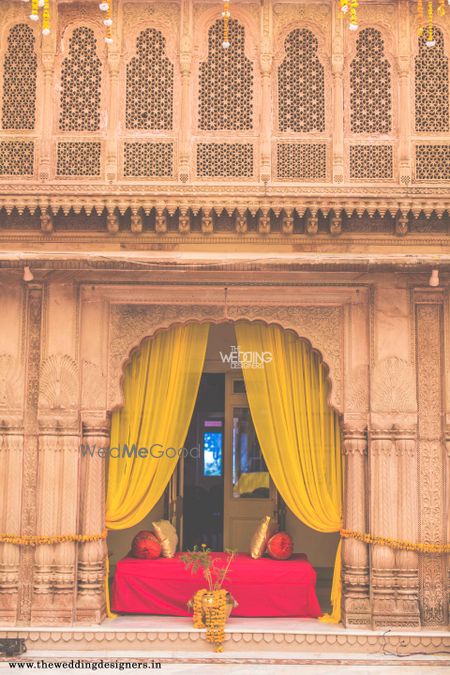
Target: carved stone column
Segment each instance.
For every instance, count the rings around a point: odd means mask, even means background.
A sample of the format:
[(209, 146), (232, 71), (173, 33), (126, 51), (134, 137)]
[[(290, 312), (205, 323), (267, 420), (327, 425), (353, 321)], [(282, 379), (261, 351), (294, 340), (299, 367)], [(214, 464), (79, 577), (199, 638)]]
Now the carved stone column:
[[(345, 426), (344, 431), (344, 441), (343, 445), (345, 485), (344, 512), (344, 529), (362, 532), (367, 532), (367, 510), (366, 505), (367, 497), (367, 430), (357, 430)], [(352, 539), (343, 539), (343, 605), (342, 618), (345, 626), (371, 626), (371, 614), (369, 590), (369, 565), (368, 544)]]
[[(40, 180), (48, 180), (50, 177), (52, 136), (54, 103), (53, 99), (54, 95), (54, 66), (56, 46), (56, 29), (42, 41), (42, 57), (43, 89), (41, 113), (42, 127), (41, 138), (39, 174)], [(56, 15), (56, 7), (54, 7), (55, 11), (54, 17)]]
[[(99, 534), (103, 531), (105, 524), (105, 459), (99, 456), (96, 451), (99, 448), (107, 447), (109, 443), (110, 427), (109, 419), (99, 417), (91, 418), (83, 423), (83, 446), (86, 454), (80, 456), (80, 491), (79, 508), (80, 534)], [(105, 560), (107, 553), (107, 548), (104, 540), (79, 544), (77, 583), (77, 600), (76, 621), (81, 622), (100, 623), (105, 616), (105, 597), (104, 590), (105, 568)], [(92, 455), (87, 450), (88, 445)]]
[(399, 147), (400, 169), (400, 179), (403, 184), (408, 185), (411, 180), (410, 135), (410, 120), (411, 116), (410, 105), (410, 78), (412, 70), (411, 68), (410, 37), (410, 13), (409, 0), (400, 0), (398, 4), (399, 28), (399, 55), (397, 61), (399, 88)]
[[(416, 428), (411, 429), (394, 431), (394, 441), (397, 455), (399, 487), (398, 502), (398, 536), (400, 540), (414, 542), (418, 541), (418, 534), (417, 447)], [(416, 552), (397, 550), (395, 554), (397, 573), (396, 614), (396, 625), (412, 628), (420, 628), (420, 618), (418, 594), (419, 585), (418, 562), (418, 556)]]
[[(52, 536), (77, 534), (77, 494), (79, 449), (80, 437), (76, 420), (57, 416), (40, 419), (39, 460), (38, 502), (37, 510), (38, 514), (37, 534), (43, 536)], [(53, 545), (42, 545), (36, 547), (33, 591), (32, 624), (40, 625), (59, 624), (72, 624), (74, 616), (76, 555), (76, 543), (64, 542)]]
[(343, 81), (344, 61), (343, 22), (339, 14), (339, 6), (335, 1), (332, 5), (333, 18), (332, 29), (333, 33), (332, 46), (332, 57), (331, 62), (332, 66), (333, 86), (333, 109), (334, 113), (333, 122), (333, 147), (332, 151), (333, 163), (333, 181), (338, 183), (343, 182), (344, 176), (344, 85)]
[(120, 59), (120, 53), (114, 44), (108, 48), (108, 61), (110, 80), (108, 111), (108, 135), (106, 147), (107, 148), (106, 157), (106, 176), (108, 181), (114, 181), (117, 177), (117, 131), (119, 120), (119, 104), (120, 100), (119, 81)]
[(270, 32), (270, 3), (266, 0), (264, 0), (262, 8), (262, 35), (260, 61), (261, 77), (261, 117), (260, 140), (260, 177), (263, 182), (268, 182), (271, 177), (271, 147), (272, 117), (271, 112), (272, 108), (271, 99), (272, 94), (271, 85), (272, 59)]
[(192, 3), (185, 1), (182, 4), (182, 35), (180, 45), (181, 98), (180, 107), (179, 155), (179, 179), (183, 182), (187, 182), (189, 178), (189, 171), (191, 144), (190, 142), (191, 122), (190, 79), (191, 73), (192, 53), (191, 32), (192, 22)]
[[(391, 430), (371, 429), (369, 439), (369, 449), (371, 484), (370, 489), (370, 532), (376, 536), (397, 538), (398, 472), (397, 457), (393, 440)], [(372, 624), (373, 628), (388, 627), (395, 625), (396, 591), (395, 553), (389, 546), (374, 545), (371, 552), (372, 572), (372, 578), (373, 615)]]
[[(39, 376), (41, 354), (42, 308), (42, 286), (38, 284), (29, 284), (27, 291), (27, 303), (26, 334), (27, 338), (25, 375), (26, 381), (26, 391), (24, 415), (24, 423), (23, 476), (20, 527), (20, 534), (30, 536), (36, 535), (37, 523), (37, 500), (38, 446), (39, 431), (38, 424)], [(19, 624), (29, 625), (31, 621), (34, 565), (34, 547), (20, 547), (19, 590), (17, 620)]]
[[(443, 298), (441, 292), (423, 292), (416, 294), (415, 310), (416, 332), (418, 420), (419, 479), (419, 536), (421, 542), (442, 544), (445, 540), (448, 514), (448, 502), (445, 504), (445, 489), (444, 482), (446, 458), (444, 445), (443, 410)], [(422, 625), (441, 627), (447, 625), (447, 555), (423, 554), (420, 556), (419, 577), (420, 587), (419, 591)]]
[[(22, 483), (23, 453), (23, 428), (11, 426), (4, 418), (0, 423), (0, 500), (2, 504), (0, 511), (0, 532), (11, 534), (20, 534), (20, 514)], [(18, 605), (19, 565), (20, 550), (18, 546), (6, 543), (0, 543), (0, 624), (15, 624)]]

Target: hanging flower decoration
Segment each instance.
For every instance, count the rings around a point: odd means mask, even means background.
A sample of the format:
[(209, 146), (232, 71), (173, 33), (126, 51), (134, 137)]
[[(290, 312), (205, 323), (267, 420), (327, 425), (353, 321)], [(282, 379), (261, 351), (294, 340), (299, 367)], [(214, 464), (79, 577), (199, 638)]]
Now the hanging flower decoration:
[[(424, 4), (424, 0), (417, 0), (417, 13), (418, 35), (422, 36), (426, 30), (426, 45), (429, 47), (434, 47), (436, 43), (433, 33), (433, 29), (434, 9), (433, 0), (425, 0), (427, 4), (426, 7), (427, 16), (425, 20)], [(357, 11), (359, 4), (356, 0), (339, 0), (341, 15), (348, 18), (348, 26), (350, 30), (356, 31), (358, 27)], [(441, 17), (445, 15), (446, 11), (446, 0), (437, 0), (437, 15)], [(447, 0), (447, 4), (450, 4), (450, 0)]]
[(224, 23), (224, 29), (222, 47), (227, 50), (230, 46), (229, 37), (229, 22), (231, 14), (229, 8), (229, 0), (224, 0), (223, 4), (223, 8), (222, 15)]
[[(31, 12), (29, 16), (30, 20), (38, 22), (40, 18), (40, 10), (42, 10), (42, 34), (47, 37), (50, 33), (50, 0), (31, 0)], [(29, 4), (30, 0), (23, 0), (25, 2)]]
[(357, 10), (359, 3), (355, 0), (340, 0), (340, 10), (343, 16), (348, 16), (348, 25), (350, 30), (356, 31), (358, 28)]
[(107, 44), (112, 44), (113, 41), (112, 36), (112, 26), (113, 22), (112, 17), (112, 0), (107, 1), (109, 2), (101, 2), (99, 5), (99, 10), (106, 14), (104, 20), (103, 18), (103, 23), (106, 28), (106, 34), (104, 39)]

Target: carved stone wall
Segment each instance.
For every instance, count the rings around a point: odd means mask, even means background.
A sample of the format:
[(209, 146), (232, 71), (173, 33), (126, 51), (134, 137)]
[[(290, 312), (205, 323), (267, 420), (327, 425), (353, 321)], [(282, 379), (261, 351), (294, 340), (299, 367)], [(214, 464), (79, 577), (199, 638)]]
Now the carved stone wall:
[[(80, 270), (68, 278), (64, 275), (45, 283), (22, 288), (22, 283), (0, 275), (0, 289), (5, 299), (5, 318), (11, 322), (11, 333), (0, 336), (0, 437), (1, 531), (16, 534), (100, 534), (104, 528), (105, 460), (80, 456), (79, 443), (108, 444), (110, 411), (121, 404), (121, 375), (129, 357), (144, 339), (175, 324), (190, 321), (222, 322), (243, 319), (275, 323), (309, 341), (327, 363), (331, 388), (330, 401), (343, 417), (345, 488), (344, 528), (409, 541), (444, 542), (447, 528), (445, 430), (442, 422), (449, 358), (443, 335), (449, 301), (445, 291), (427, 292), (415, 289), (419, 278), (381, 273), (350, 280), (347, 273), (332, 273), (326, 285), (321, 274), (293, 277), (285, 285), (282, 273), (266, 272), (263, 283), (249, 286), (252, 272), (194, 272), (162, 274), (158, 279), (146, 272), (133, 272), (129, 280), (114, 284), (111, 272), (97, 272), (88, 283)], [(29, 548), (0, 543), (0, 619), (1, 623), (45, 624), (101, 621), (105, 613), (103, 586), (106, 550), (104, 541), (78, 545), (69, 543)], [(366, 545), (350, 538), (343, 543), (343, 620), (346, 626), (414, 628), (445, 626), (448, 617), (447, 558)], [(24, 381), (27, 385), (26, 403), (22, 412)], [(7, 479), (11, 470), (18, 478), (13, 482)], [(234, 280), (225, 293), (223, 285)]]

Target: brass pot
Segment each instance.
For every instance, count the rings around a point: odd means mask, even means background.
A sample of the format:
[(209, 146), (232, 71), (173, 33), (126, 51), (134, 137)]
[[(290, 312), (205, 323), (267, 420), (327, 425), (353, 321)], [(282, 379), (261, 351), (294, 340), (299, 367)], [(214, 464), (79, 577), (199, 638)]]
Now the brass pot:
[[(206, 609), (208, 604), (214, 604), (214, 591), (210, 591), (212, 592), (205, 593), (202, 599), (202, 615), (203, 621), (206, 617)], [(229, 592), (227, 592), (226, 599), (226, 618), (228, 619), (233, 609), (238, 606), (237, 602)], [(194, 604), (193, 603), (194, 601), (192, 597), (187, 604), (190, 611), (193, 611)]]

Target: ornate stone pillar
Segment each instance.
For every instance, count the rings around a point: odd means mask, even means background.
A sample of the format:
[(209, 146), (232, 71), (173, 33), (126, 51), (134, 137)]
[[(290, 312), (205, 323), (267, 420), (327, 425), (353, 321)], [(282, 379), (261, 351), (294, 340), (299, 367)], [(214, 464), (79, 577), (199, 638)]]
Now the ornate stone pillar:
[[(43, 536), (53, 536), (77, 534), (77, 501), (78, 467), (80, 435), (78, 429), (77, 418), (51, 417), (40, 418), (38, 502), (37, 509), (38, 515), (37, 534)], [(31, 623), (38, 625), (55, 623), (73, 624), (74, 614), (76, 555), (76, 544), (72, 542), (65, 542), (52, 545), (36, 546), (32, 614)]]
[[(27, 536), (36, 535), (37, 523), (37, 483), (39, 444), (38, 411), (39, 389), (39, 374), (41, 355), (42, 301), (43, 290), (42, 285), (33, 283), (28, 286), (27, 293), (26, 328), (25, 333), (27, 337), (25, 367), (26, 391), (24, 413), (24, 440), (22, 473), (23, 477), (20, 524), (20, 534)], [(34, 547), (21, 547), (20, 552), (19, 584), (17, 620), (18, 624), (29, 625), (31, 621), (33, 589), (34, 561)]]
[[(48, 180), (50, 176), (52, 142), (54, 102), (54, 67), (56, 48), (56, 35), (57, 31), (53, 30), (42, 42), (42, 72), (43, 76), (42, 89), (41, 114), (41, 136), (39, 176), (40, 180)], [(52, 3), (52, 16), (56, 17), (56, 3)]]
[[(403, 430), (394, 430), (394, 441), (397, 455), (399, 487), (398, 502), (398, 536), (401, 541), (418, 542), (418, 498), (417, 483), (418, 477), (416, 428)], [(418, 597), (419, 580), (418, 569), (418, 556), (416, 552), (396, 550), (395, 555), (397, 574), (396, 608), (398, 625), (411, 628), (420, 628), (420, 617)]]
[[(99, 534), (103, 531), (105, 524), (105, 459), (97, 454), (98, 448), (108, 447), (109, 443), (110, 427), (110, 421), (98, 415), (83, 423), (83, 437), (82, 441), (85, 454), (80, 456), (79, 510), (80, 534)], [(105, 564), (107, 549), (105, 540), (79, 544), (78, 559), (76, 614), (76, 622), (100, 623), (105, 616), (105, 596), (104, 592)]]
[(410, 9), (408, 0), (401, 0), (398, 4), (399, 48), (399, 55), (397, 60), (397, 64), (399, 85), (398, 95), (399, 127), (399, 151), (400, 179), (403, 184), (408, 185), (411, 180), (410, 133), (410, 89), (411, 63), (410, 30)]
[[(345, 426), (343, 447), (345, 496), (344, 501), (344, 529), (361, 532), (367, 532), (367, 510), (366, 506), (367, 486), (367, 433), (365, 429), (355, 429)], [(371, 626), (371, 614), (369, 590), (369, 564), (368, 545), (354, 539), (343, 539), (343, 598), (342, 619), (345, 626)]]
[[(444, 481), (446, 460), (444, 442), (443, 413), (443, 391), (444, 371), (443, 342), (444, 338), (443, 323), (443, 296), (441, 292), (423, 291), (415, 294), (416, 352), (417, 368), (418, 427), (419, 511), (419, 537), (421, 542), (440, 544), (445, 542), (448, 514), (448, 505), (445, 501), (445, 488)], [(422, 625), (430, 627), (435, 626), (441, 628), (447, 624), (447, 556), (443, 554), (422, 554), (420, 558), (419, 571), (419, 593)]]
[(191, 33), (192, 21), (192, 3), (185, 0), (182, 4), (182, 26), (180, 48), (181, 95), (180, 110), (179, 153), (179, 179), (183, 182), (187, 182), (189, 178), (190, 153), (191, 149), (190, 137), (191, 127), (190, 74), (191, 76), (192, 50)]
[(343, 81), (344, 63), (343, 22), (339, 14), (339, 10), (338, 3), (334, 2), (332, 5), (333, 19), (332, 26), (332, 59), (331, 59), (333, 82), (333, 133), (332, 162), (333, 181), (339, 183), (343, 182), (344, 176), (344, 85)]
[(270, 28), (270, 3), (266, 0), (264, 0), (262, 8), (262, 35), (260, 61), (261, 79), (261, 116), (260, 139), (260, 177), (263, 182), (268, 182), (271, 177), (271, 145), (272, 123), (272, 92), (271, 88), (272, 58)]
[(120, 53), (117, 46), (117, 31), (115, 31), (115, 41), (112, 46), (108, 47), (109, 82), (108, 121), (106, 149), (106, 177), (109, 182), (116, 180), (118, 167), (117, 156), (117, 131), (119, 124), (119, 103), (121, 99), (121, 95), (119, 87)]
[[(14, 425), (5, 419), (0, 420), (0, 501), (1, 505), (0, 514), (0, 533), (19, 534), (21, 523), (21, 502), (23, 459), (23, 428)], [(20, 547), (7, 543), (0, 543), (0, 624), (15, 624), (18, 606), (19, 569)]]
[[(398, 465), (395, 447), (390, 429), (371, 429), (369, 437), (369, 455), (371, 480), (370, 491), (370, 532), (376, 536), (392, 538), (397, 538), (398, 498)], [(396, 589), (395, 553), (389, 546), (377, 545), (372, 546), (371, 559), (372, 566), (373, 628), (388, 627), (395, 625)]]

